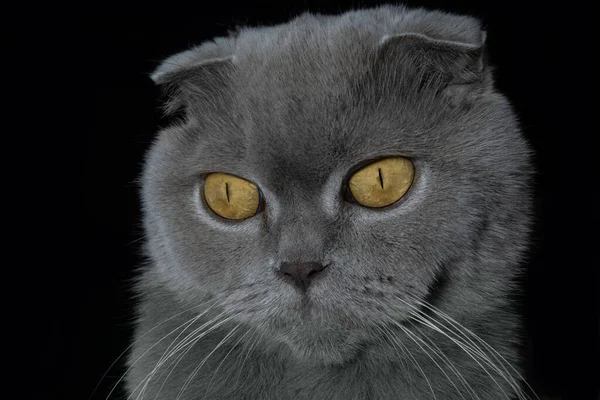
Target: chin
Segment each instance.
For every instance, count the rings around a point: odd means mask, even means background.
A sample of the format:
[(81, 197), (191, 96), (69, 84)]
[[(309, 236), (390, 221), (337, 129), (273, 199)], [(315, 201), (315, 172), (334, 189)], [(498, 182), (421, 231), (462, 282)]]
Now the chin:
[(276, 328), (271, 336), (288, 349), (293, 357), (299, 362), (304, 364), (321, 365), (338, 365), (351, 362), (359, 357), (365, 348), (366, 338), (355, 331), (349, 331), (340, 327), (330, 326), (323, 326), (319, 324), (311, 323), (305, 323), (303, 324), (291, 324), (282, 329), (282, 327)]
[(290, 350), (294, 358), (300, 363), (314, 365), (339, 365), (349, 363), (358, 358), (362, 351), (361, 346), (341, 343), (303, 343), (287, 342), (287, 346)]

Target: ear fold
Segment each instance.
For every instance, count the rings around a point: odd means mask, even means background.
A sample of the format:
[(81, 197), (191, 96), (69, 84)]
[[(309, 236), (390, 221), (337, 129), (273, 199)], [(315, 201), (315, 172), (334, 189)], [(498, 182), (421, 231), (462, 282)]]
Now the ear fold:
[(451, 98), (452, 102), (457, 103), (482, 93), (491, 82), (486, 76), (487, 72), (484, 55), (485, 32), (481, 31), (480, 41), (476, 43), (459, 42), (436, 39), (423, 34), (415, 33), (407, 33), (385, 36), (381, 41), (378, 51), (378, 55), (382, 63), (392, 65), (394, 69), (393, 74), (402, 74), (399, 78), (403, 85), (408, 85), (417, 92), (428, 91), (436, 95), (442, 94)]
[(170, 114), (181, 108), (185, 109), (186, 113), (192, 112), (199, 106), (217, 103), (227, 85), (227, 78), (230, 71), (233, 67), (232, 41), (228, 38), (219, 38), (212, 42), (209, 42), (187, 51), (173, 55), (162, 62), (156, 70), (150, 76), (153, 81), (162, 87), (168, 97), (165, 107), (166, 114)]

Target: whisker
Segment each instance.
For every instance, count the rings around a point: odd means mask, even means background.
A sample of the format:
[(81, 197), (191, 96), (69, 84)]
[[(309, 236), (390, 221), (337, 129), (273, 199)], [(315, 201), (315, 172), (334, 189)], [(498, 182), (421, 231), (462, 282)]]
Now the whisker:
[[(507, 375), (510, 375), (508, 371), (504, 368), (504, 364), (508, 365), (512, 370), (519, 378), (529, 389), (538, 400), (540, 399), (533, 389), (529, 384), (517, 370), (497, 351), (484, 340), (476, 334), (452, 318), (442, 311), (435, 307), (429, 303), (415, 298), (418, 303), (434, 312), (444, 319), (458, 330), (462, 329), (473, 336), (477, 340), (490, 351), (503, 368)], [(504, 362), (502, 364), (498, 358), (498, 357)], [(525, 394), (528, 398), (530, 397)]]
[(252, 329), (253, 328), (249, 328), (244, 335), (241, 336), (233, 345), (229, 351), (222, 360), (217, 367), (207, 387), (204, 398), (205, 399), (208, 394), (213, 381), (217, 373), (222, 365), (229, 355), (241, 341)]
[(217, 315), (207, 322), (203, 324), (190, 333), (183, 339), (168, 353), (164, 354), (158, 362), (159, 365), (161, 365), (173, 354), (179, 352), (183, 348), (196, 339), (195, 335), (200, 332), (205, 328), (210, 325), (216, 322), (219, 318), (227, 313), (227, 311), (223, 311)]
[[(145, 391), (150, 381), (158, 370), (163, 365), (165, 361), (188, 344), (181, 344), (194, 335), (205, 327), (213, 323), (217, 318), (226, 313), (224, 312), (220, 313), (214, 318), (192, 332), (185, 337), (182, 341), (177, 344), (173, 350), (169, 351), (175, 342), (191, 325), (217, 305), (213, 304), (207, 309), (192, 320), (176, 338), (167, 348), (153, 369), (138, 385), (135, 390), (145, 381), (141, 391), (137, 398), (139, 399), (143, 399)], [(224, 303), (221, 303), (217, 306), (221, 306)]]
[(133, 240), (128, 243), (128, 246), (130, 246), (140, 241), (145, 240), (149, 237), (145, 235), (143, 235)]
[[(163, 354), (157, 363), (157, 366), (161, 366), (171, 354), (178, 352), (178, 350), (187, 345), (186, 341), (187, 341), (197, 333), (205, 327), (216, 321), (219, 317), (227, 312), (222, 312), (212, 319), (205, 323), (195, 330), (188, 334), (174, 347), (173, 346), (177, 341), (187, 330), (194, 323), (201, 317), (213, 308), (211, 307), (199, 315), (189, 324), (179, 334), (171, 343), (163, 353)], [(159, 380), (162, 375), (162, 373), (159, 377)], [(220, 307), (223, 303), (219, 304)]]
[[(163, 372), (158, 376), (157, 380), (159, 381), (167, 371), (171, 371), (167, 376), (163, 382), (156, 396), (155, 395), (155, 400), (157, 400), (158, 396), (162, 390), (172, 371), (191, 349), (192, 347), (191, 345), (187, 345), (188, 349), (171, 361), (169, 363)], [(171, 345), (181, 336), (182, 332), (169, 347), (165, 352), (161, 358), (158, 363), (163, 363), (167, 361), (165, 358), (163, 362), (163, 358), (170, 350)], [(194, 334), (192, 333), (181, 340), (184, 341), (192, 335)], [(188, 326), (186, 329), (190, 327)]]
[(187, 336), (181, 341), (187, 341), (185, 343), (175, 349), (166, 357), (164, 361), (159, 363), (161, 364), (156, 367), (160, 368), (168, 359), (172, 357), (181, 350), (186, 350), (169, 362), (169, 363), (163, 371), (158, 377), (157, 380), (160, 381), (164, 374), (168, 372), (166, 377), (160, 387), (158, 392), (155, 397), (155, 400), (157, 400), (164, 386), (169, 379), (172, 373), (185, 356), (190, 352), (199, 339), (195, 340), (187, 340), (195, 334), (193, 332)]
[(239, 383), (239, 381), (243, 367), (247, 359), (254, 348), (259, 342), (262, 338), (264, 334), (264, 332), (260, 332), (258, 328), (254, 330), (256, 331), (254, 343), (250, 346), (249, 347), (248, 351), (238, 371), (238, 376), (236, 382), (236, 387)]
[[(405, 350), (405, 354), (412, 360), (414, 364), (419, 370), (423, 376), (427, 383), (434, 399), (435, 400), (437, 400), (437, 398), (434, 391), (432, 386), (427, 376), (418, 362), (411, 353), (409, 349), (403, 344), (401, 340), (396, 340), (396, 338), (392, 336), (392, 339), (400, 346)], [(388, 328), (382, 327), (385, 329), (390, 329)]]
[(240, 324), (238, 324), (219, 342), (216, 346), (202, 361), (194, 370), (190, 376), (186, 381), (184, 385), (177, 396), (176, 400), (180, 400), (182, 395), (190, 384), (195, 376), (210, 357), (216, 351), (233, 335), (238, 328), (239, 328)]
[[(480, 342), (495, 352), (495, 350), (485, 342), (485, 341), (469, 330), (461, 324), (454, 320), (453, 320), (439, 309), (435, 309), (431, 307), (427, 304), (415, 298), (415, 301), (420, 305), (429, 309), (434, 312), (441, 317), (453, 327), (456, 331), (458, 333), (472, 345), (479, 350), (479, 347), (460, 329), (466, 330), (477, 338), (478, 338)], [(496, 358), (497, 357), (493, 355), (497, 362), (501, 361)], [(505, 359), (504, 362), (508, 363)], [(508, 371), (504, 371), (508, 374)]]
[(449, 339), (458, 346), (477, 363), (482, 370), (487, 374), (503, 393), (508, 400), (510, 397), (505, 391), (499, 383), (488, 370), (478, 359), (478, 357), (486, 364), (491, 367), (502, 376), (504, 377), (497, 368), (488, 358), (483, 356), (464, 343), (458, 339), (452, 337), (431, 322), (426, 320), (421, 317), (415, 316), (416, 319), (424, 325), (439, 333), (443, 335)]
[[(378, 326), (375, 326), (379, 332), (383, 334), (384, 336), (392, 345), (396, 354), (397, 356), (398, 354), (398, 359), (402, 365), (402, 366), (407, 373), (409, 372), (409, 369), (407, 365), (405, 365), (404, 360), (404, 354), (405, 356), (404, 350), (395, 344), (391, 332), (387, 331), (382, 328)], [(398, 351), (399, 349), (402, 353), (401, 355)]]
[[(150, 351), (165, 339), (181, 328), (191, 320), (188, 320), (171, 331), (165, 335), (145, 351), (129, 366), (125, 372), (115, 384), (111, 390), (107, 395), (106, 400), (108, 400), (112, 394), (131, 369)], [(141, 336), (137, 341), (133, 343), (130, 347), (142, 338)], [(177, 314), (180, 315), (184, 313), (184, 312)], [(167, 322), (166, 320), (162, 323)], [(171, 317), (171, 319), (175, 317)], [(153, 328), (154, 329), (157, 327)]]
[[(157, 371), (160, 369), (165, 362), (179, 352), (187, 348), (182, 356), (175, 360), (176, 362), (174, 366), (170, 371), (165, 380), (161, 386), (161, 390), (173, 371), (181, 360), (192, 348), (197, 342), (209, 333), (234, 317), (234, 315), (228, 317), (218, 322), (214, 322), (227, 312), (222, 312), (212, 319), (193, 331), (193, 332), (189, 334), (179, 343), (173, 348), (169, 354), (164, 357), (162, 361), (159, 361), (153, 370), (149, 373), (145, 379), (144, 390)], [(202, 332), (201, 330), (212, 324), (209, 328)], [(160, 394), (160, 389), (158, 395)]]
[[(483, 354), (479, 348), (479, 353), (458, 339), (450, 336), (450, 335), (443, 331), (436, 325), (423, 313), (411, 304), (398, 297), (399, 300), (403, 302), (415, 311), (413, 315), (417, 321), (448, 338), (458, 346), (477, 363), (480, 367), (493, 381), (508, 399), (510, 399), (510, 397), (489, 371), (479, 361), (474, 355), (477, 355), (487, 364), (502, 376), (512, 387), (512, 384), (491, 361), (487, 356)], [(450, 333), (454, 333), (452, 330)]]
[[(88, 399), (89, 400), (93, 397), (102, 382), (110, 371), (121, 358), (137, 343), (152, 332), (161, 326), (173, 319), (181, 315), (191, 311), (207, 303), (204, 303), (190, 308), (176, 314), (168, 318), (156, 325), (152, 328), (143, 334), (137, 337), (137, 339), (130, 344), (112, 363), (105, 372), (95, 387)], [(108, 399), (112, 393), (116, 388), (120, 382), (119, 380), (116, 385), (111, 391), (108, 395), (106, 399)]]
[[(446, 362), (445, 363), (454, 373), (468, 389), (472, 397), (479, 399), (480, 398), (476, 393), (468, 382), (464, 377), (453, 364), (454, 364), (435, 343), (434, 341), (425, 334), (423, 334), (424, 339), (428, 340), (431, 345), (436, 348), (431, 350)], [(411, 321), (411, 325), (416, 327)]]
[(399, 328), (403, 330), (405, 334), (411, 338), (416, 345), (425, 353), (445, 376), (455, 389), (460, 396), (465, 399), (462, 393), (455, 384), (445, 371), (439, 364), (423, 347), (416, 339), (418, 339), (424, 344), (431, 350), (433, 349), (429, 346), (423, 341), (408, 329), (397, 322), (390, 318), (391, 322), (398, 326)]
[(171, 375), (183, 359), (193, 348), (197, 341), (188, 344), (186, 349), (182, 353), (178, 355), (172, 360), (169, 363), (164, 370), (157, 379), (159, 382), (163, 376), (168, 372), (159, 389), (154, 399), (157, 400), (164, 387), (164, 386), (169, 379)]

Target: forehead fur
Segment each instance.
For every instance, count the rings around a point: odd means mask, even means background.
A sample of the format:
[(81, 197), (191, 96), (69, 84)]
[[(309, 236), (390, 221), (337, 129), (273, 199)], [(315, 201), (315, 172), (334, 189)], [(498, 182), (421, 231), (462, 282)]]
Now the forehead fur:
[[(417, 92), (427, 73), (427, 64), (439, 70), (444, 68), (428, 50), (412, 55), (413, 42), (392, 43), (393, 52), (382, 55), (382, 49), (397, 37), (408, 34), (443, 47), (445, 43), (476, 49), (483, 47), (484, 37), (478, 19), (403, 7), (387, 6), (374, 9), (349, 12), (340, 16), (329, 16), (305, 14), (287, 23), (270, 27), (242, 28), (229, 37), (221, 37), (167, 59), (152, 76), (154, 80), (173, 90), (173, 101), (186, 108), (186, 123), (181, 129), (189, 131), (187, 137), (195, 137), (197, 146), (187, 146), (199, 170), (249, 171), (253, 168), (290, 178), (303, 176), (315, 183), (325, 182), (333, 167), (348, 168), (366, 158), (401, 152), (408, 156), (434, 150), (432, 138), (420, 134), (433, 126), (447, 104), (438, 102), (436, 90)], [(444, 116), (445, 125), (453, 122)]]
[[(483, 41), (480, 22), (474, 18), (421, 9), (407, 9), (403, 7), (386, 6), (374, 9), (349, 12), (338, 16), (315, 15), (306, 13), (287, 23), (267, 28), (241, 28), (233, 39), (235, 44), (230, 48), (236, 59), (261, 63), (295, 55), (300, 67), (307, 67), (319, 62), (327, 66), (334, 62), (339, 65), (352, 66), (363, 55), (384, 42), (389, 37), (405, 33), (421, 34), (434, 39), (478, 45)], [(307, 52), (314, 60), (307, 59)]]
[(319, 63), (329, 66), (333, 63), (350, 70), (363, 55), (384, 42), (390, 37), (405, 33), (421, 34), (433, 39), (476, 45), (481, 45), (484, 39), (479, 21), (475, 18), (422, 9), (410, 9), (400, 6), (383, 6), (373, 9), (352, 11), (338, 16), (328, 16), (306, 13), (286, 23), (270, 27), (248, 28), (240, 28), (231, 37), (220, 37), (187, 51), (170, 57), (152, 75), (153, 79), (158, 82), (175, 69), (189, 67), (199, 63), (230, 58), (239, 64), (250, 63), (257, 69), (271, 62), (295, 56), (299, 67), (315, 66)]

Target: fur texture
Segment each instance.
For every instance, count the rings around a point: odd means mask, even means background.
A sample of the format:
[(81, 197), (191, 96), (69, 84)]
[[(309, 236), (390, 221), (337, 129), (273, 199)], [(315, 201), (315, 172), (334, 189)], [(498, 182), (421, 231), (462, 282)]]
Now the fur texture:
[[(313, 399), (505, 399), (519, 394), (517, 349), (519, 320), (510, 301), (527, 242), (530, 218), (530, 166), (528, 150), (508, 101), (494, 90), (484, 51), (485, 36), (477, 19), (438, 12), (389, 6), (332, 16), (305, 14), (288, 23), (272, 27), (246, 28), (167, 59), (151, 77), (170, 94), (166, 112), (183, 111), (183, 119), (160, 133), (148, 155), (143, 176), (143, 202), (149, 264), (142, 269), (138, 326), (126, 382), (131, 398), (162, 399)], [(368, 209), (343, 198), (348, 173), (363, 162), (391, 155), (409, 157), (417, 167), (414, 184), (402, 200), (384, 209)], [(237, 223), (218, 218), (204, 205), (201, 192), (204, 174), (223, 171), (253, 181), (263, 192), (264, 208), (254, 217)], [(329, 265), (304, 294), (275, 274), (281, 263), (300, 261)], [(470, 332), (441, 317), (441, 311)]]

